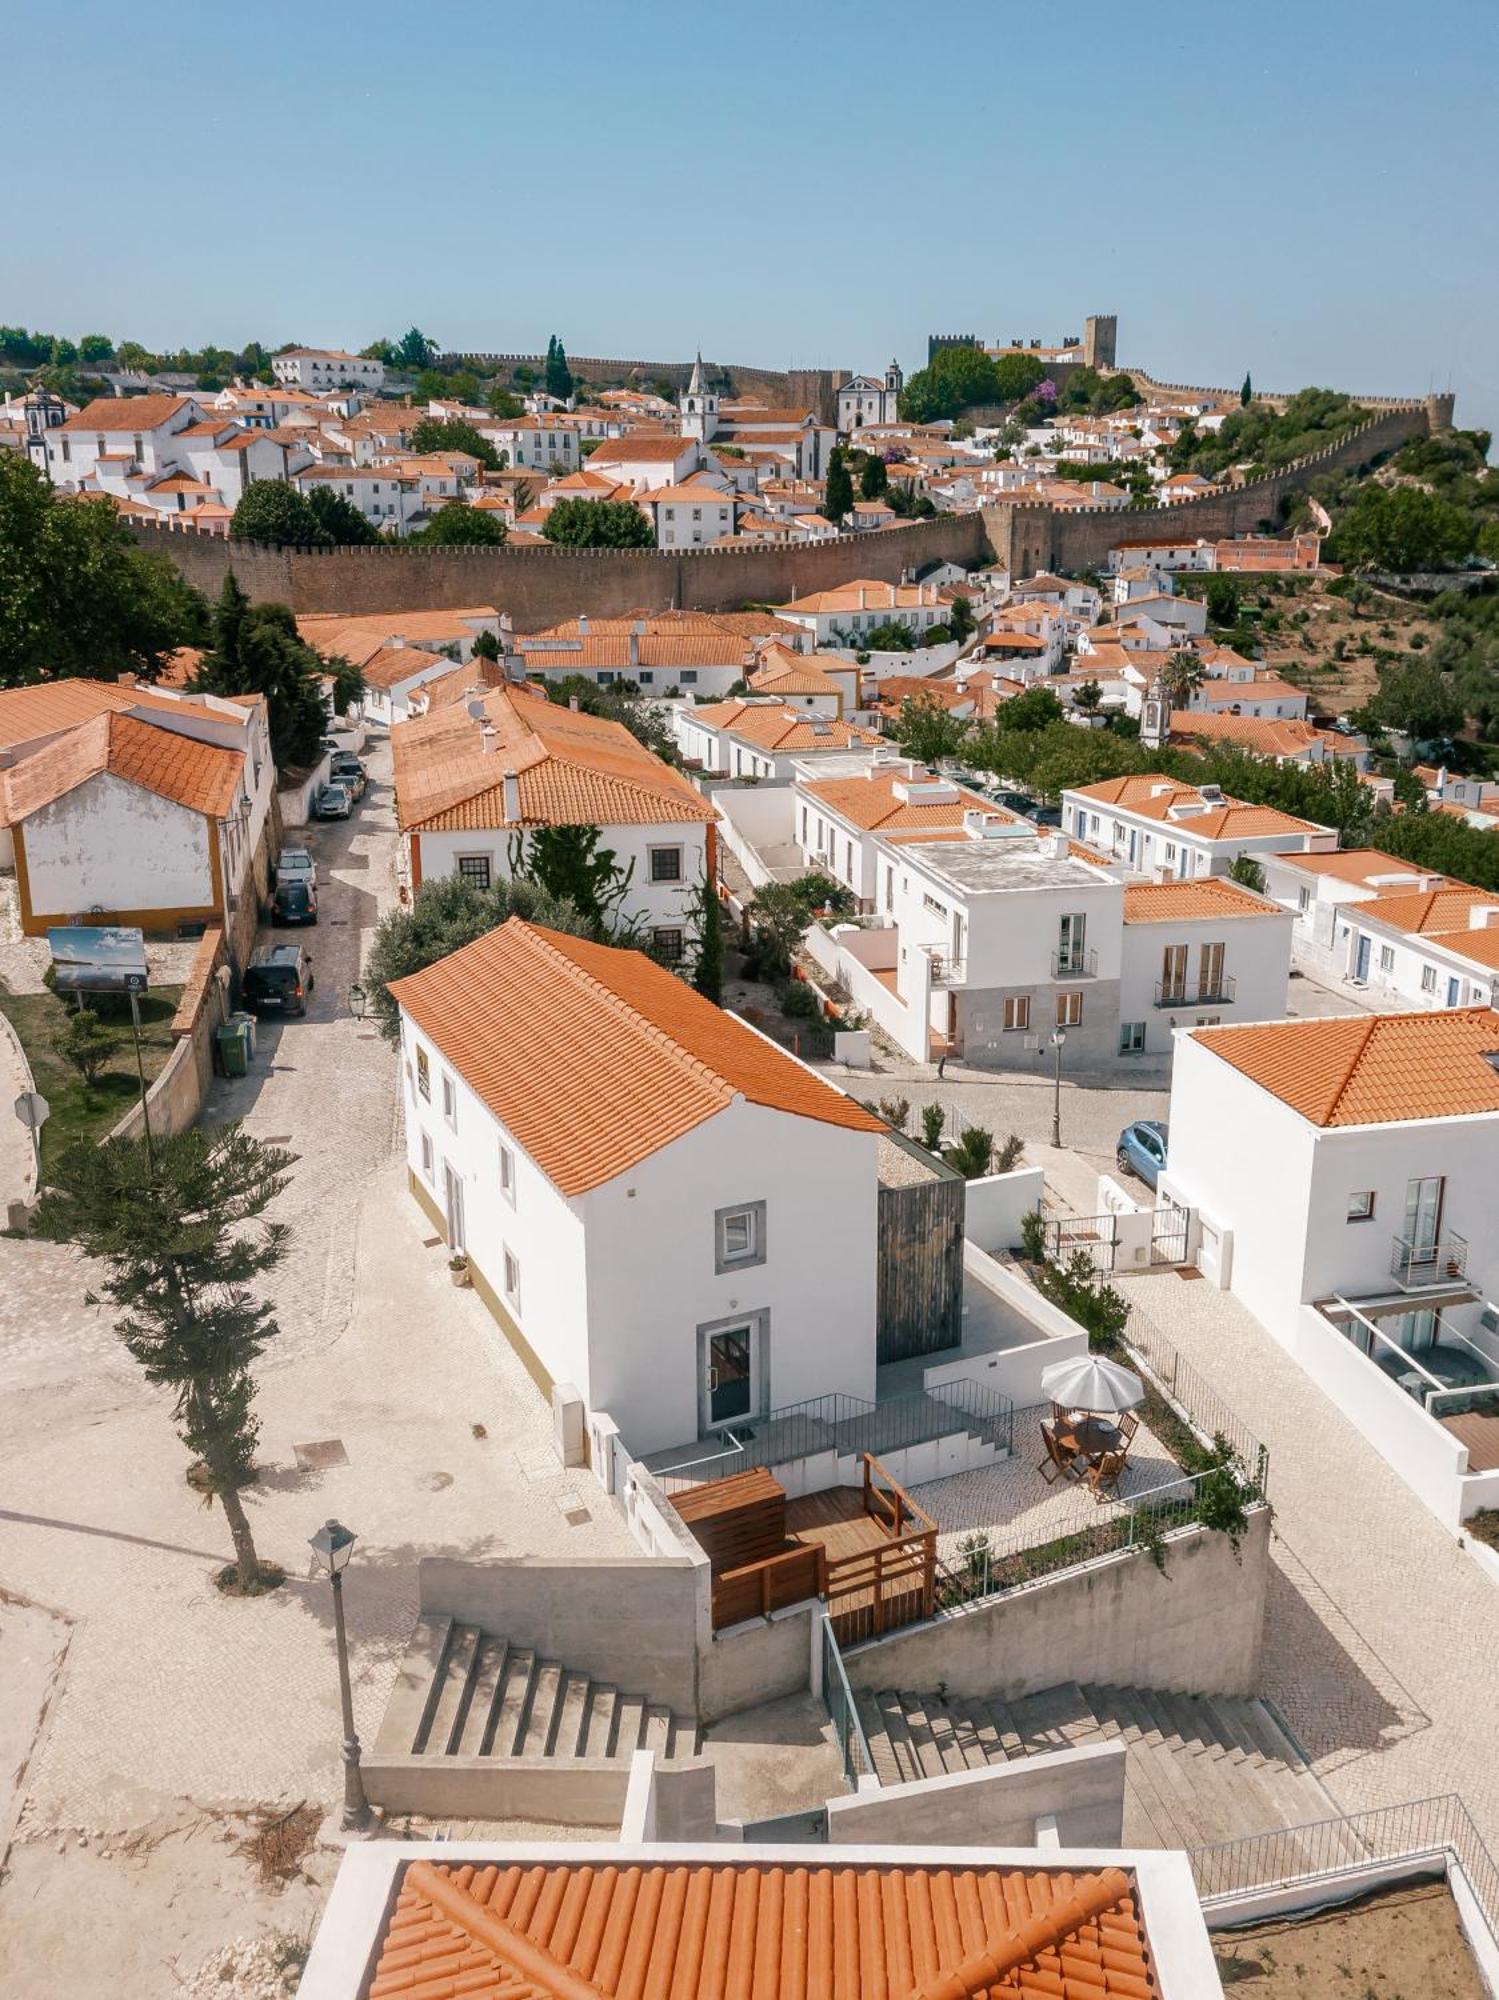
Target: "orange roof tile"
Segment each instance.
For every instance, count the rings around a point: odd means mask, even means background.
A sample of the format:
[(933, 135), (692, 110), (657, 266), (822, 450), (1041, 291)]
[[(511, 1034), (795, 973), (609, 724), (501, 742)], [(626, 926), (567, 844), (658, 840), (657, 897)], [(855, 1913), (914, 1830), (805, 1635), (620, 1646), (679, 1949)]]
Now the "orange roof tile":
[[(650, 752), (621, 724), (566, 708), (507, 686), (483, 696), (484, 718), (494, 732), (491, 749), (484, 749), (483, 723), (458, 702), (394, 727), (391, 735), (398, 824), (402, 830), (483, 830), (515, 825), (580, 824), (610, 825), (712, 822), (715, 811), (686, 777)], [(520, 820), (507, 819), (504, 800), (505, 773), (517, 774)]]
[(1469, 936), (1470, 914), (1473, 909), (1499, 906), (1499, 894), (1461, 885), (1443, 885), (1423, 892), (1386, 894), (1358, 906), (1358, 921), (1373, 918), (1401, 931), (1424, 936), (1457, 931)]
[(60, 428), (64, 433), (93, 433), (97, 434), (140, 433), (158, 428), (188, 404), (189, 397), (166, 393), (133, 397), (104, 397), (94, 399), (65, 421)]
[(662, 2000), (888, 2000), (1017, 1996), (1028, 2000), (1158, 2000), (1160, 1990), (1132, 1874), (1115, 1867), (1081, 1875), (1062, 1869), (853, 1862), (697, 1862), (440, 1864), (408, 1863), (384, 1932), (368, 2000)]
[(1157, 821), (1172, 820), (1171, 807), (1197, 802), (1203, 809), (1172, 822), (1202, 839), (1242, 838), (1286, 832), (1312, 832), (1325, 830), (1276, 809), (1227, 798), (1221, 805), (1205, 801), (1197, 788), (1158, 774), (1139, 774), (1075, 788), (1075, 795)]
[(1408, 880), (1427, 879), (1446, 884), (1448, 877), (1432, 876), (1416, 864), (1369, 847), (1321, 853), (1296, 854), (1276, 857), (1277, 865), (1285, 865), (1313, 875), (1323, 875), (1352, 883), (1369, 884), (1382, 877), (1403, 877)]
[(1292, 1020), (1269, 1024), (1197, 1029), (1191, 1035), (1211, 1052), (1319, 1127), (1379, 1124), (1452, 1117), (1499, 1111), (1499, 1014), (1486, 1006), (1440, 1012)]
[(217, 820), (228, 815), (240, 787), (244, 753), (203, 743), (121, 713), (105, 713), (75, 727), (4, 773), (3, 822), (11, 826), (103, 772)]
[(909, 802), (897, 793), (897, 785), (930, 785), (943, 781), (919, 771), (912, 778), (902, 771), (872, 770), (868, 776), (820, 780), (800, 787), (811, 798), (857, 828), (889, 834), (950, 828), (961, 829), (965, 812), (976, 810), (999, 820), (1017, 823), (1017, 817), (978, 794), (956, 786), (957, 798), (944, 802)]
[(679, 434), (646, 434), (637, 432), (618, 439), (604, 440), (589, 456), (588, 465), (595, 466), (605, 463), (672, 463), (679, 457), (696, 449), (696, 440)]
[(600, 1186), (743, 1097), (752, 1102), (862, 1132), (883, 1129), (869, 1112), (643, 954), (587, 942), (514, 919), (391, 988), (402, 1007), (557, 1187), (569, 1197)]
[(876, 746), (884, 740), (875, 732), (834, 717), (816, 717), (805, 711), (768, 700), (735, 700), (699, 705), (691, 711), (691, 718), (731, 734), (761, 750), (781, 753), (844, 750)]
[(1122, 918), (1127, 925), (1205, 919), (1285, 916), (1290, 913), (1226, 879), (1209, 877), (1191, 881), (1125, 885)]
[[(198, 720), (226, 719), (203, 703), (156, 695), (146, 684), (96, 680), (79, 677), (0, 690), (0, 750), (9, 749), (75, 726), (110, 711), (192, 717)], [(162, 674), (163, 685), (174, 685), (168, 674)], [(169, 663), (179, 660), (181, 652), (169, 656)]]

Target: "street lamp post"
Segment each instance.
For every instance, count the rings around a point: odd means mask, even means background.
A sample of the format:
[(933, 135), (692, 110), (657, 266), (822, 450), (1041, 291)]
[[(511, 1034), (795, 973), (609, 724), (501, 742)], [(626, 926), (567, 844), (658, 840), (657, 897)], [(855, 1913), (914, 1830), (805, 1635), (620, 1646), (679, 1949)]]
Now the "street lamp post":
[(1066, 1040), (1065, 1029), (1058, 1028), (1051, 1031), (1050, 1040), (1054, 1053), (1054, 1088), (1051, 1141), (1053, 1149), (1060, 1150), (1061, 1145), (1060, 1126), (1060, 1091), (1062, 1051)]
[(331, 1581), (343, 1725), (344, 1799), (341, 1821), (343, 1832), (362, 1833), (371, 1825), (372, 1814), (364, 1789), (360, 1766), (361, 1748), (354, 1724), (342, 1591), (342, 1573), (353, 1553), (355, 1534), (332, 1518), (309, 1540), (318, 1564)]

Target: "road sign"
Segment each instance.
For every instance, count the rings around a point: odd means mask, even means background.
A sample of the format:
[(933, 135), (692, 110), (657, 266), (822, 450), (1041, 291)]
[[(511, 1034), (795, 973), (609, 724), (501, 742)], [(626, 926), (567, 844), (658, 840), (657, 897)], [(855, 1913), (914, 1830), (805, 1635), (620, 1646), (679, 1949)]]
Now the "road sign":
[(32, 1091), (20, 1094), (14, 1101), (14, 1112), (20, 1122), (33, 1132), (38, 1132), (50, 1114), (50, 1104), (40, 1093)]

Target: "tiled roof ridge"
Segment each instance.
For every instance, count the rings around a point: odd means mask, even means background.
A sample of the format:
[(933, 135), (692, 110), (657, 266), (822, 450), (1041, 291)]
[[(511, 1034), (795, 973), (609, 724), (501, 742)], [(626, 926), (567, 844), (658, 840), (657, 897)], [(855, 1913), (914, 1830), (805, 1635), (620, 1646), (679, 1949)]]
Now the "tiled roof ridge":
[(519, 927), (552, 961), (566, 975), (601, 999), (611, 1012), (625, 1020), (632, 1030), (644, 1036), (676, 1065), (695, 1078), (729, 1092), (731, 1098), (745, 1094), (741, 1087), (724, 1076), (719, 1070), (683, 1046), (672, 1034), (647, 1017), (597, 974), (584, 965), (564, 947), (571, 941), (566, 935), (512, 916), (502, 928)]
[(492, 1953), (510, 1972), (542, 1989), (556, 2000), (607, 2000), (601, 1989), (528, 1938), (522, 1936), (489, 1908), (472, 1897), (450, 1873), (422, 1859), (409, 1864), (402, 1884), (423, 1897), (476, 1944)]
[(910, 2000), (972, 2000), (1048, 1949), (1057, 1949), (1086, 1923), (1092, 1922), (1132, 1893), (1129, 1878), (1119, 1868), (1105, 1868), (1095, 1875), (1080, 1877), (1069, 1895), (1008, 1930), (992, 1949), (971, 1955), (955, 1967), (915, 1987)]

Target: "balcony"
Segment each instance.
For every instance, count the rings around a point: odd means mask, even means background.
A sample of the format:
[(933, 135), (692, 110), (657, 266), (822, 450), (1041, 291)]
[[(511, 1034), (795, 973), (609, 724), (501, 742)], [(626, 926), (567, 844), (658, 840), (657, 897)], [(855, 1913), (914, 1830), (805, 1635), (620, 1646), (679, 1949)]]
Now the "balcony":
[(1057, 979), (1071, 979), (1094, 978), (1097, 973), (1097, 950), (1075, 947), (1069, 947), (1055, 951), (1052, 956), (1052, 978)]
[(1452, 1233), (1445, 1240), (1435, 1243), (1399, 1236), (1393, 1239), (1391, 1254), (1391, 1276), (1403, 1291), (1429, 1291), (1452, 1287), (1466, 1289), (1468, 1247), (1464, 1239)]
[(1188, 980), (1156, 982), (1154, 1003), (1157, 1008), (1185, 1008), (1234, 1004), (1236, 981), (1232, 976), (1221, 976), (1215, 979), (1200, 979), (1194, 983)]
[(929, 951), (927, 955), (931, 966), (932, 985), (939, 987), (951, 987), (963, 985), (966, 981), (966, 962), (935, 951)]

